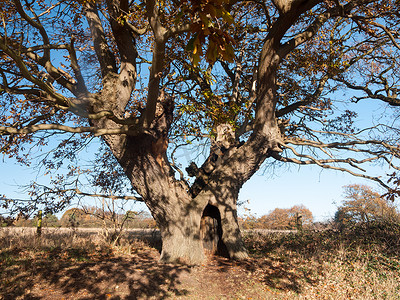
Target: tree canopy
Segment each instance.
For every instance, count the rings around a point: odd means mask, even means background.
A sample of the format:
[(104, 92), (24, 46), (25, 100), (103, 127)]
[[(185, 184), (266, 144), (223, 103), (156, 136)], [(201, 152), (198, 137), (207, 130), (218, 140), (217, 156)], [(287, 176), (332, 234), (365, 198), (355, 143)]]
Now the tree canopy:
[(380, 195), (369, 186), (356, 184), (352, 185), (344, 186), (344, 199), (342, 203), (339, 207), (335, 215), (335, 220), (340, 224), (344, 225), (358, 223), (369, 223), (375, 221), (381, 222), (398, 223), (400, 220), (400, 213), (393, 203), (385, 201)]
[[(162, 260), (171, 261), (184, 257), (189, 261), (200, 261), (203, 256), (198, 238), (200, 219), (207, 206), (217, 207), (214, 215), (222, 229), (220, 237), (232, 258), (246, 257), (237, 223), (236, 203), (240, 187), (264, 164), (291, 163), (301, 165), (316, 165), (326, 169), (338, 170), (375, 181), (387, 189), (387, 197), (392, 198), (398, 193), (399, 171), (398, 87), (400, 6), (397, 1), (296, 0), (248, 1), (226, 0), (208, 1), (48, 0), (5, 0), (0, 3), (2, 25), (0, 31), (0, 153), (28, 165), (39, 148), (46, 152), (39, 161), (45, 173), (57, 173), (47, 185), (31, 184), (32, 206), (2, 196), (3, 208), (34, 209), (43, 200), (52, 211), (64, 207), (72, 198), (91, 194), (140, 200), (146, 203), (162, 232), (163, 244)], [(176, 159), (179, 149), (188, 145), (204, 150), (205, 158), (198, 167), (194, 161), (185, 170)], [(102, 144), (90, 167), (82, 164), (78, 153), (99, 137)], [(370, 103), (379, 103), (385, 112), (371, 121), (358, 123), (358, 113), (370, 109)], [(363, 166), (371, 163), (390, 166), (390, 172), (372, 174)]]

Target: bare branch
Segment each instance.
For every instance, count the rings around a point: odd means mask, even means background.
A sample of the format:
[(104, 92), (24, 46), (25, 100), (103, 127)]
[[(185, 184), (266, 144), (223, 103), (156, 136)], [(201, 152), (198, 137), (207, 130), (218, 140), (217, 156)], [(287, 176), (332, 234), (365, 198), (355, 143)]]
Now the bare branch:
[(13, 59), (20, 71), (22, 76), (26, 79), (38, 86), (50, 96), (55, 100), (55, 103), (64, 108), (68, 108), (70, 104), (67, 98), (62, 95), (55, 92), (51, 86), (35, 77), (31, 73), (28, 69), (22, 58), (10, 48), (8, 47), (4, 37), (0, 36), (0, 49), (4, 51), (9, 57)]
[[(29, 58), (36, 62), (39, 65), (45, 68), (48, 73), (50, 77), (62, 86), (67, 89), (75, 95), (78, 95), (77, 91), (77, 87), (81, 90), (86, 90), (86, 88), (80, 84), (83, 80), (82, 76), (79, 77), (80, 74), (76, 72), (75, 73), (78, 79), (78, 85), (75, 85), (75, 81), (71, 75), (64, 71), (58, 68), (54, 67), (50, 60), (50, 55), (47, 60), (45, 57), (41, 57), (34, 51), (49, 50), (67, 50), (73, 55), (75, 54), (71, 50), (72, 45), (64, 44), (47, 44), (34, 46), (26, 48), (20, 43), (14, 40), (6, 39), (5, 40), (4, 44), (9, 44), (18, 50), (18, 54), (25, 54)], [(71, 64), (74, 70), (75, 71), (77, 63), (73, 64), (72, 60)], [(75, 55), (75, 62), (76, 60), (76, 53)], [(71, 56), (71, 60), (74, 58)]]
[[(80, 191), (78, 188), (73, 188), (71, 189), (65, 189), (49, 190), (40, 194), (35, 197), (38, 199), (50, 194), (63, 194), (68, 192), (72, 192), (78, 195), (92, 197), (100, 198), (104, 198), (118, 200), (133, 200), (138, 202), (142, 202), (144, 201), (141, 197), (129, 196), (124, 196), (108, 195), (104, 194), (88, 193)], [(0, 200), (24, 202), (31, 202), (34, 200), (30, 199), (16, 199), (0, 198)]]
[(118, 76), (119, 82), (117, 85), (118, 101), (118, 107), (120, 112), (123, 112), (131, 97), (131, 95), (136, 83), (137, 74), (136, 65), (136, 61), (138, 54), (136, 47), (135, 37), (131, 33), (131, 29), (127, 26), (127, 22), (121, 22), (117, 20), (125, 19), (128, 9), (128, 1), (124, 0), (120, 1), (114, 1), (108, 0), (106, 1), (110, 18), (110, 23), (115, 42), (117, 45), (120, 59), (119, 78)]
[(317, 88), (313, 94), (308, 96), (307, 98), (301, 101), (297, 102), (296, 102), (285, 107), (276, 112), (276, 116), (279, 117), (283, 116), (303, 106), (310, 104), (314, 101), (318, 99), (321, 95), (327, 82), (330, 78), (331, 77), (327, 74), (323, 76), (321, 80), (320, 80)]
[(113, 112), (109, 111), (101, 111), (99, 112), (87, 115), (87, 117), (91, 120), (96, 120), (106, 117), (111, 120), (118, 124), (125, 125), (139, 125), (139, 119), (137, 118), (132, 118), (122, 119), (116, 116)]
[[(28, 23), (39, 31), (43, 39), (44, 44), (50, 44), (49, 38), (46, 31), (40, 22), (38, 17), (37, 16), (35, 21), (27, 15), (22, 6), (19, 0), (15, 0), (14, 2), (16, 6), (16, 8), (21, 17), (27, 21)], [(45, 49), (43, 59), (49, 62), (50, 58), (50, 53), (49, 49)]]
[(74, 35), (71, 39), (71, 43), (67, 47), (68, 51), (69, 51), (71, 62), (71, 66), (77, 79), (77, 94), (84, 93), (82, 94), (87, 94), (88, 92), (87, 88), (85, 84), (85, 81), (82, 75), (81, 70), (79, 66), (77, 57), (76, 52), (74, 46), (74, 42), (75, 40)]
[(176, 26), (169, 29), (165, 34), (165, 38), (167, 39), (175, 35), (180, 34), (185, 32), (189, 32), (191, 28), (191, 25), (189, 24), (184, 24), (180, 26)]
[(369, 23), (384, 30), (384, 31), (389, 38), (392, 42), (395, 47), (400, 50), (400, 46), (396, 41), (394, 35), (395, 34), (398, 38), (399, 34), (397, 31), (392, 31), (390, 30), (385, 26), (381, 24), (375, 22), (369, 21)]
[(78, 188), (73, 189), (59, 190), (58, 190), (55, 192), (60, 193), (70, 192), (70, 191), (74, 192), (78, 195), (94, 197), (103, 198), (113, 199), (128, 200), (132, 200), (140, 202), (141, 202), (145, 201), (140, 197), (130, 196), (124, 196), (108, 195), (102, 194), (88, 193), (80, 191)]
[(278, 161), (287, 162), (293, 163), (301, 165), (312, 165), (314, 164), (326, 169), (336, 170), (348, 173), (354, 176), (364, 178), (378, 182), (382, 186), (390, 190), (390, 187), (388, 186), (378, 177), (371, 176), (364, 174), (357, 173), (346, 168), (330, 165), (330, 163), (344, 163), (349, 165), (364, 172), (366, 171), (357, 165), (360, 164), (373, 161), (382, 158), (381, 156), (377, 156), (368, 158), (361, 160), (357, 160), (353, 158), (349, 158), (343, 159), (339, 158), (325, 159), (317, 159), (309, 155), (300, 154), (292, 147), (285, 145), (285, 147), (291, 150), (295, 155), (299, 157), (305, 158), (308, 160), (301, 160), (294, 158), (290, 158), (281, 156), (280, 154), (271, 152), (271, 156)]
[(96, 136), (110, 135), (133, 134), (138, 134), (138, 130), (127, 125), (122, 126), (117, 128), (108, 128), (110, 129), (102, 128), (98, 128), (93, 126), (89, 127), (72, 127), (64, 125), (56, 124), (41, 124), (37, 125), (28, 126), (18, 129), (19, 128), (0, 126), (0, 135), (30, 134), (39, 131), (57, 130), (58, 131), (74, 133), (92, 133)]
[(117, 69), (116, 65), (115, 58), (110, 50), (106, 40), (104, 30), (100, 20), (96, 6), (96, 4), (86, 0), (85, 5), (85, 12), (88, 23), (90, 28), (91, 34), (93, 41), (96, 55), (100, 64), (102, 74), (103, 78), (110, 72), (116, 73)]
[(127, 22), (127, 25), (131, 31), (135, 36), (139, 36), (145, 34), (149, 29), (149, 27), (147, 26), (141, 29), (139, 29), (132, 25), (131, 23)]
[[(388, 96), (383, 95), (376, 92), (374, 92), (365, 85), (359, 85), (351, 83), (343, 78), (337, 78), (334, 80), (336, 80), (346, 85), (348, 88), (365, 92), (368, 98), (373, 99), (380, 100), (389, 104), (393, 106), (400, 106), (400, 99), (397, 98), (397, 94), (395, 94)], [(367, 97), (361, 97), (359, 99), (364, 99)]]
[(307, 29), (302, 32), (298, 34), (290, 40), (283, 44), (279, 50), (280, 57), (284, 57), (291, 51), (308, 40), (312, 38), (325, 23), (329, 19), (334, 16), (344, 16), (354, 7), (354, 3), (350, 2), (344, 6), (338, 6), (333, 8), (318, 16), (315, 20)]
[[(330, 169), (345, 172), (357, 177), (368, 179), (377, 182), (386, 189), (391, 190), (391, 188), (387, 185), (378, 177), (371, 176), (354, 172), (346, 168), (329, 165), (324, 162), (324, 160), (318, 160), (313, 158), (309, 160), (300, 160), (293, 158), (282, 157), (281, 155), (275, 152), (270, 155), (275, 159), (279, 161), (293, 163), (301, 165), (312, 165), (314, 164), (326, 169)], [(351, 161), (336, 161), (338, 162), (349, 163), (349, 165)]]

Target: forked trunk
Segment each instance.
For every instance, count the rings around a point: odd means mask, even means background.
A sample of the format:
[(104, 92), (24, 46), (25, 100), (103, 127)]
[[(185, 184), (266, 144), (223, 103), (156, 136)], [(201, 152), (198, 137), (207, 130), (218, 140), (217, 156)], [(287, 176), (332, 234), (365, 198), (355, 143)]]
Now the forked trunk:
[[(285, 18), (278, 18), (264, 41), (255, 75), (256, 85), (252, 84), (250, 102), (256, 104), (254, 118), (251, 122), (247, 120), (242, 128), (251, 132), (250, 136), (245, 142), (239, 138), (231, 124), (215, 124), (215, 134), (211, 135), (211, 147), (209, 157), (200, 168), (196, 167), (192, 175), (196, 177), (192, 188), (182, 181), (176, 180), (166, 155), (169, 133), (175, 117), (174, 110), (175, 98), (160, 87), (162, 73), (167, 66), (165, 47), (168, 39), (174, 31), (164, 28), (157, 18), (158, 14), (154, 1), (148, 1), (146, 7), (151, 28), (154, 34), (153, 57), (149, 78), (147, 102), (144, 110), (139, 109), (138, 115), (132, 114), (132, 120), (121, 121), (126, 115), (136, 83), (136, 60), (138, 55), (130, 28), (115, 20), (127, 13), (127, 2), (107, 1), (112, 30), (120, 53), (120, 72), (108, 46), (97, 9), (90, 1), (86, 1), (86, 14), (102, 72), (103, 90), (88, 100), (89, 112), (95, 116), (90, 120), (90, 124), (100, 128), (115, 129), (128, 128), (130, 133), (118, 135), (106, 135), (102, 137), (108, 145), (129, 178), (135, 191), (141, 196), (155, 219), (161, 231), (163, 246), (161, 256), (163, 262), (183, 262), (196, 265), (205, 259), (203, 246), (213, 252), (224, 254), (234, 259), (240, 259), (248, 257), (238, 225), (236, 205), (240, 188), (258, 169), (271, 152), (281, 151), (280, 146), (283, 143), (275, 115), (276, 103), (276, 71), (283, 54), (277, 50), (282, 49), (281, 40), (300, 13), (309, 8), (301, 1), (290, 1), (288, 5), (274, 2), (279, 11), (285, 14)], [(239, 65), (238, 65), (233, 86), (241, 87)], [(113, 112), (114, 118), (97, 118), (96, 113)], [(246, 119), (253, 115), (249, 109)]]
[[(209, 185), (206, 190), (194, 198), (184, 183), (177, 181), (163, 160), (155, 154), (153, 145), (158, 143), (152, 138), (144, 135), (142, 139), (126, 140), (125, 149), (119, 159), (120, 164), (128, 175), (136, 191), (141, 195), (156, 221), (161, 232), (162, 242), (161, 262), (174, 263), (179, 262), (189, 264), (199, 264), (205, 260), (204, 245), (208, 249), (207, 240), (213, 239), (211, 248), (212, 252), (226, 256), (233, 259), (242, 259), (248, 256), (242, 240), (238, 224), (236, 206), (238, 190), (229, 183), (224, 182), (222, 178), (216, 183)], [(208, 230), (205, 232), (206, 217), (213, 222), (208, 222)]]

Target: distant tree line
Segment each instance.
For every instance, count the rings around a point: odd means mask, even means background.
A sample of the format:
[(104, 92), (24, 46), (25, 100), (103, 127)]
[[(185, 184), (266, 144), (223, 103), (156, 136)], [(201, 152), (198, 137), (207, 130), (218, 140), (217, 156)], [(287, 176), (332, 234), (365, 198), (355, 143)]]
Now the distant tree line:
[[(110, 211), (105, 211), (97, 207), (89, 206), (91, 207), (77, 208), (72, 208), (64, 212), (64, 213), (59, 220), (56, 215), (49, 213), (43, 216), (42, 227), (75, 227), (88, 228), (111, 227), (116, 225), (114, 224), (123, 224), (123, 228), (155, 228), (155, 222), (149, 213), (145, 212), (127, 211), (124, 213), (117, 213)], [(16, 219), (12, 220), (0, 219), (1, 226), (8, 226), (10, 225), (20, 227), (37, 227), (37, 216), (29, 218), (19, 215)]]
[[(394, 202), (386, 200), (369, 186), (357, 184), (344, 186), (344, 198), (337, 210), (333, 219), (329, 223), (333, 224), (339, 227), (349, 226), (361, 223), (368, 224), (372, 222), (400, 223), (400, 213), (399, 209)], [(93, 206), (78, 208), (72, 208), (66, 211), (59, 220), (54, 214), (49, 213), (43, 216), (43, 227), (58, 227), (109, 228), (113, 227), (126, 228), (156, 228), (156, 223), (150, 214), (146, 212), (138, 212), (130, 210), (123, 213), (118, 213), (113, 210), (106, 209)], [(248, 212), (246, 215), (239, 218), (239, 223), (242, 229), (248, 230), (255, 229), (289, 230), (302, 229), (312, 229), (318, 227), (313, 221), (313, 215), (311, 211), (303, 205), (296, 205), (290, 208), (276, 208), (267, 214), (258, 217)], [(37, 217), (30, 218), (26, 218), (21, 214), (16, 219), (4, 218), (0, 216), (0, 226), (37, 227)]]

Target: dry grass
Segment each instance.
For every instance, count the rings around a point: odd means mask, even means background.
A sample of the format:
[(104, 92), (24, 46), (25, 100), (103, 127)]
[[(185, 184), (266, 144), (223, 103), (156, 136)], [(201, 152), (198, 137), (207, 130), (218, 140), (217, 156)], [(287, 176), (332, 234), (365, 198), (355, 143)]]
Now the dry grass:
[(0, 299), (187, 299), (400, 299), (400, 225), (373, 224), (368, 227), (360, 226), (340, 232), (334, 231), (295, 233), (246, 233), (245, 240), (252, 258), (241, 262), (233, 262), (219, 257), (210, 257), (204, 265), (196, 267), (165, 265), (158, 264), (159, 253), (153, 246), (159, 244), (159, 236), (146, 231), (140, 234), (148, 239), (138, 239), (138, 234), (126, 234), (119, 245), (111, 247), (94, 231), (45, 230), (40, 240), (35, 237), (32, 229), (0, 229)]
[(250, 234), (247, 238), (247, 242), (254, 257), (271, 260), (277, 268), (288, 273), (284, 276), (277, 276), (263, 273), (263, 280), (270, 282), (269, 286), (275, 288), (279, 296), (274, 299), (400, 299), (400, 225), (386, 224), (371, 224), (367, 226), (362, 225), (342, 231), (308, 232), (303, 234), (267, 235)]

